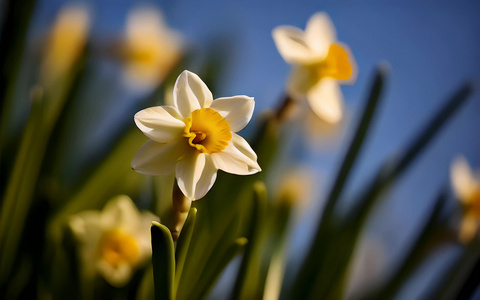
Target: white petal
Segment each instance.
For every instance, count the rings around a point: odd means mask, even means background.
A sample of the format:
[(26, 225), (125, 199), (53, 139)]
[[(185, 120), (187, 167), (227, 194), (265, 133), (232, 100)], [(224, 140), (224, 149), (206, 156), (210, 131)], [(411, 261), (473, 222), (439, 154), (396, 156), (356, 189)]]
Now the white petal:
[(209, 108), (213, 100), (212, 94), (208, 88), (199, 76), (189, 71), (185, 70), (180, 75), (175, 83), (173, 96), (174, 103), (184, 117), (188, 117), (192, 111), (205, 107)]
[(192, 155), (187, 155), (181, 160), (177, 164), (175, 171), (178, 185), (184, 195), (192, 200), (197, 200), (203, 197), (210, 189), (216, 180), (217, 170), (210, 156), (205, 154), (200, 154), (195, 151), (190, 154)]
[(115, 228), (119, 228), (124, 229), (128, 232), (130, 228), (137, 226), (140, 219), (140, 214), (137, 208), (129, 196), (125, 195), (120, 195), (109, 200), (102, 211), (101, 220), (103, 228), (108, 229)]
[(174, 172), (177, 161), (181, 158), (185, 151), (186, 146), (185, 143), (185, 139), (181, 138), (168, 143), (162, 144), (150, 140), (139, 149), (133, 158), (131, 166), (136, 172), (149, 175), (166, 175)]
[(104, 260), (101, 260), (97, 262), (96, 266), (100, 275), (110, 284), (115, 287), (121, 287), (126, 285), (132, 276), (133, 271), (131, 266), (127, 263), (120, 263), (118, 266), (114, 267)]
[(466, 160), (463, 156), (455, 158), (452, 164), (451, 169), (451, 180), (454, 191), (459, 200), (465, 203), (470, 202), (471, 197), (474, 192), (475, 194), (475, 189), (479, 188), (478, 183), (476, 182), (471, 170)]
[(310, 72), (308, 68), (301, 65), (298, 65), (293, 68), (288, 80), (287, 87), (288, 94), (292, 97), (297, 99), (299, 98), (303, 98), (307, 93), (314, 85), (318, 83), (318, 81), (314, 81), (310, 75)]
[(279, 52), (285, 61), (292, 64), (307, 64), (315, 62), (322, 58), (311, 48), (307, 41), (305, 37), (305, 33), (301, 29), (291, 26), (279, 26), (274, 29), (272, 33), (273, 38), (277, 48)]
[(336, 32), (333, 24), (327, 14), (323, 12), (319, 12), (312, 16), (308, 22), (306, 27), (305, 34), (305, 39), (312, 50), (316, 53), (324, 58), (328, 53), (330, 45), (336, 42)]
[(259, 172), (261, 169), (257, 162), (257, 156), (248, 143), (241, 137), (233, 132), (232, 139), (228, 146), (221, 152), (210, 154), (217, 168), (229, 173), (240, 175), (247, 175)]
[(325, 78), (318, 83), (309, 90), (307, 94), (307, 99), (314, 113), (320, 118), (329, 123), (338, 123), (341, 119), (343, 115), (343, 97), (338, 83), (335, 79)]
[(175, 107), (167, 106), (155, 106), (157, 107), (152, 107), (142, 110), (135, 115), (134, 119), (137, 126), (147, 137), (159, 143), (167, 143), (181, 136), (185, 125), (182, 117), (179, 112)]
[(228, 122), (230, 126), (231, 132), (236, 132), (241, 130), (247, 125), (250, 120), (252, 116), (255, 104), (254, 98), (246, 96), (235, 96), (229, 97), (219, 98), (213, 101), (210, 107), (220, 113), (221, 116), (225, 118)]

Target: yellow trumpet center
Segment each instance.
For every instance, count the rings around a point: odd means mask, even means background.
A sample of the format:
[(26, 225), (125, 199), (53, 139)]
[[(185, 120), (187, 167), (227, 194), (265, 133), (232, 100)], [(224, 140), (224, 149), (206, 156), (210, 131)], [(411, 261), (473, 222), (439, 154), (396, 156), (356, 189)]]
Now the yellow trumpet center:
[(119, 229), (114, 229), (104, 233), (101, 239), (99, 252), (102, 259), (115, 268), (122, 264), (127, 264), (134, 265), (138, 261), (139, 257), (139, 249), (136, 240), (130, 235)]
[(472, 193), (472, 194), (468, 200), (464, 205), (464, 209), (466, 214), (475, 218), (480, 219), (480, 189), (476, 188)]
[(317, 82), (322, 78), (327, 77), (331, 77), (338, 80), (344, 80), (349, 79), (352, 75), (353, 71), (353, 67), (348, 59), (348, 55), (347, 51), (340, 46), (336, 44), (331, 44), (327, 56), (321, 61), (317, 63), (313, 64), (308, 67), (310, 79), (313, 85)]
[(190, 117), (186, 117), (184, 120), (186, 126), (183, 133), (183, 136), (188, 139), (189, 145), (195, 148), (202, 153), (208, 153), (208, 154), (220, 152), (226, 148), (232, 136), (229, 124), (218, 112), (210, 108), (203, 108), (195, 110), (191, 113)]

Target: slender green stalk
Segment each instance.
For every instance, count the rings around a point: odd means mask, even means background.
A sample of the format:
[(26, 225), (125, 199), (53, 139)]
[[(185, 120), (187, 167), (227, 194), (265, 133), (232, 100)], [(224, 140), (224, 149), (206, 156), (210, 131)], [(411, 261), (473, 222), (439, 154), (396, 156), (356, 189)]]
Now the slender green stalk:
[(151, 232), (152, 244), (152, 259), (154, 280), (155, 292), (155, 300), (171, 300), (175, 299), (174, 285), (175, 269), (174, 244), (170, 231), (167, 227), (157, 222), (152, 222)]
[(208, 294), (220, 276), (223, 271), (232, 260), (234, 258), (243, 251), (248, 243), (248, 239), (242, 237), (235, 240), (226, 250), (222, 255), (218, 254), (216, 255), (220, 255), (220, 259), (216, 265), (210, 265), (205, 275), (201, 277), (199, 283), (193, 288), (195, 289), (194, 294), (195, 296), (190, 297), (190, 299), (204, 299)]
[(369, 128), (379, 102), (387, 71), (386, 67), (382, 66), (377, 68), (372, 86), (369, 93), (367, 103), (350, 145), (341, 165), (333, 186), (327, 199), (326, 207), (322, 214), (323, 215), (319, 224), (314, 242), (302, 266), (291, 290), (291, 297), (307, 298), (314, 287), (317, 275), (317, 273), (323, 271), (322, 267), (325, 257), (326, 245), (332, 225), (333, 211), (350, 174), (350, 170), (352, 169), (368, 133)]
[(440, 215), (445, 204), (446, 198), (446, 189), (443, 189), (435, 201), (433, 209), (425, 223), (422, 231), (418, 235), (404, 259), (400, 261), (399, 266), (385, 286), (384, 286), (379, 290), (365, 297), (367, 299), (393, 299), (399, 290), (410, 276), (418, 267), (423, 261), (426, 256), (442, 242), (444, 242), (444, 239), (436, 239), (439, 233), (443, 236), (445, 236), (443, 231), (439, 231), (440, 219)]
[(191, 208), (188, 214), (188, 216), (183, 227), (176, 245), (175, 254), (175, 280), (174, 285), (175, 295), (178, 288), (181, 277), (183, 270), (184, 264), (187, 256), (190, 243), (194, 229), (195, 225), (197, 210), (196, 208)]
[(446, 123), (453, 117), (455, 112), (465, 103), (472, 91), (471, 83), (467, 83), (462, 86), (430, 120), (426, 124), (404, 153), (399, 159), (394, 159), (399, 156), (396, 156), (392, 159), (388, 159), (382, 166), (375, 177), (360, 196), (355, 207), (347, 218), (345, 226), (346, 230), (345, 244), (342, 244), (342, 254), (338, 256), (338, 265), (333, 268), (334, 272), (328, 285), (329, 290), (334, 291), (339, 289), (339, 284), (343, 284), (354, 249), (361, 232), (373, 208), (383, 192), (397, 180), (426, 148), (426, 147), (441, 130)]
[[(248, 238), (250, 242), (247, 246), (242, 260), (233, 291), (232, 298), (234, 300), (249, 296), (247, 295), (242, 295), (247, 292), (254, 292), (257, 280), (251, 273), (251, 268), (258, 267), (255, 262), (260, 256), (260, 248), (258, 247), (263, 227), (263, 221), (265, 217), (265, 208), (267, 200), (266, 186), (261, 182), (256, 182), (253, 187), (253, 206), (250, 227), (248, 231)], [(252, 273), (257, 274), (257, 271)]]

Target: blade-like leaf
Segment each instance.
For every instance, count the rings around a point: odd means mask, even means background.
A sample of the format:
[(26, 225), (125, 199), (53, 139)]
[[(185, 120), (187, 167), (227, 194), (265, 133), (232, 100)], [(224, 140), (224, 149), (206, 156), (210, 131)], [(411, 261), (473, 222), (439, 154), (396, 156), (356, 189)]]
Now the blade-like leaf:
[(422, 262), (425, 257), (431, 253), (440, 243), (445, 242), (446, 237), (443, 231), (439, 233), (445, 238), (441, 239), (436, 238), (439, 232), (439, 225), (441, 221), (441, 212), (445, 205), (447, 189), (443, 189), (435, 201), (434, 206), (430, 213), (427, 221), (426, 221), (422, 231), (418, 234), (417, 238), (413, 241), (411, 248), (403, 260), (399, 262), (399, 267), (391, 277), (387, 284), (379, 290), (365, 297), (367, 299), (392, 299), (410, 276)]
[(174, 246), (170, 231), (167, 227), (157, 222), (152, 222), (151, 232), (152, 246), (152, 259), (154, 280), (155, 292), (155, 300), (164, 300), (166, 299), (171, 300), (175, 299), (174, 288), (175, 267)]
[(258, 275), (258, 272), (251, 272), (250, 268), (257, 267), (259, 266), (254, 262), (260, 258), (259, 239), (263, 229), (263, 223), (265, 212), (265, 207), (267, 203), (267, 194), (265, 184), (259, 181), (253, 185), (253, 204), (250, 227), (248, 231), (248, 238), (250, 242), (247, 246), (242, 260), (233, 291), (232, 299), (238, 299), (242, 298), (242, 294), (247, 290), (250, 292), (256, 292), (252, 290), (258, 280), (253, 275)]
[(183, 271), (183, 267), (185, 262), (189, 247), (192, 235), (194, 230), (197, 211), (197, 208), (191, 208), (188, 215), (177, 242), (175, 253), (175, 277), (174, 290), (176, 291), (178, 287), (181, 277)]
[(327, 204), (317, 230), (316, 237), (312, 246), (302, 266), (291, 291), (291, 295), (301, 298), (306, 298), (312, 290), (315, 283), (313, 279), (320, 270), (325, 253), (325, 244), (331, 221), (334, 208), (346, 182), (352, 168), (361, 149), (377, 107), (379, 102), (388, 69), (384, 66), (379, 66), (376, 71), (372, 86), (369, 93), (367, 102), (361, 118), (347, 152), (344, 158), (332, 188), (327, 199)]
[(248, 244), (248, 240), (243, 237), (237, 239), (229, 246), (216, 265), (210, 265), (205, 275), (201, 277), (198, 283), (195, 288), (194, 297), (188, 297), (191, 299), (204, 299), (208, 294), (220, 276), (222, 272), (231, 261), (235, 257), (244, 250), (245, 246)]
[[(381, 193), (394, 183), (425, 149), (430, 142), (440, 131), (447, 122), (468, 98), (472, 91), (471, 83), (467, 83), (462, 86), (430, 120), (400, 157), (400, 159), (396, 159), (399, 155), (395, 155), (384, 163), (365, 191), (356, 202), (356, 206), (348, 216), (344, 232), (350, 236), (342, 246), (342, 253), (338, 258), (339, 265), (334, 268), (337, 275), (333, 275), (331, 281), (329, 289), (338, 289), (339, 284), (343, 284), (352, 255), (357, 241), (365, 223), (378, 200)], [(335, 277), (335, 282), (332, 281)]]

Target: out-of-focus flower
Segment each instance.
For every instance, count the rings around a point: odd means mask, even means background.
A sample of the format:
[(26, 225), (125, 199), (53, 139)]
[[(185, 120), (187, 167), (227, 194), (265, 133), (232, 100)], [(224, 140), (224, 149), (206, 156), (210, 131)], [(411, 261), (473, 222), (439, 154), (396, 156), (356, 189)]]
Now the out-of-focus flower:
[(241, 175), (253, 174), (262, 170), (257, 162), (257, 156), (247, 142), (234, 132), (242, 130), (249, 122), (253, 113), (254, 105), (253, 98), (245, 96), (238, 96), (219, 98), (214, 100), (211, 92), (202, 80), (195, 74), (185, 70), (178, 78), (174, 87), (174, 106), (158, 106), (145, 109), (135, 114), (135, 123), (144, 134), (151, 139), (137, 152), (132, 161), (132, 168), (140, 173), (152, 175), (164, 175), (175, 172), (178, 185), (184, 195), (192, 200), (200, 199), (207, 193), (214, 183), (218, 169), (231, 173)]
[(459, 237), (463, 243), (467, 243), (473, 239), (477, 234), (480, 223), (480, 178), (474, 175), (464, 157), (457, 157), (454, 161), (451, 168), (451, 180), (453, 189), (463, 208), (463, 217), (461, 223)]
[(127, 21), (126, 35), (123, 47), (123, 55), (125, 66), (125, 70), (124, 75), (126, 80), (134, 86), (147, 89), (153, 88), (163, 80), (170, 71), (178, 62), (181, 56), (182, 44), (182, 38), (180, 34), (168, 28), (163, 19), (161, 12), (154, 8), (150, 7), (142, 7), (133, 10), (129, 13)]
[(80, 55), (85, 46), (90, 24), (90, 18), (89, 13), (86, 7), (79, 4), (65, 6), (61, 9), (53, 26), (49, 34), (41, 67), (41, 75), (42, 81), (46, 84), (50, 84), (70, 71), (71, 68)]
[(102, 211), (86, 211), (72, 216), (69, 223), (73, 233), (80, 243), (80, 249), (79, 253), (86, 273), (89, 277), (99, 274), (109, 283), (113, 286), (120, 287), (128, 283), (135, 269), (143, 264), (151, 255), (150, 229), (152, 221), (160, 219), (149, 212), (140, 213), (130, 198), (124, 194), (114, 198), (108, 202)]
[(314, 175), (312, 171), (305, 168), (299, 167), (294, 168), (289, 168), (287, 172), (282, 172), (282, 176), (280, 180), (280, 184), (276, 190), (275, 195), (279, 202), (286, 202), (290, 206), (297, 205), (301, 207), (305, 206), (307, 202), (308, 197), (313, 193), (313, 178), (318, 178)]
[(336, 123), (341, 120), (343, 112), (343, 101), (339, 83), (346, 84), (354, 82), (356, 75), (356, 65), (348, 47), (337, 41), (335, 29), (330, 19), (326, 13), (321, 12), (313, 15), (307, 24), (305, 31), (292, 26), (280, 26), (275, 28), (272, 33), (277, 49), (285, 61), (293, 65), (293, 71), (290, 76), (287, 88), (289, 95), (296, 99), (306, 97), (312, 109), (317, 116), (330, 123)]

